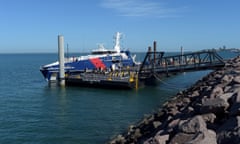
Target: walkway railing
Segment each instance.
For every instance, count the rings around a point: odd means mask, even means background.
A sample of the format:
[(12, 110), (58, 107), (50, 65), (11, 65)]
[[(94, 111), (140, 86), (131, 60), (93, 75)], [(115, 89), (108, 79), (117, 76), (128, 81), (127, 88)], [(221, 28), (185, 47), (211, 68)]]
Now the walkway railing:
[(153, 74), (165, 74), (167, 75), (173, 73), (189, 71), (195, 71), (209, 69), (213, 69), (221, 67), (223, 67), (225, 64), (222, 58), (214, 51), (200, 51), (202, 52), (197, 52), (184, 54), (182, 55), (169, 56), (163, 57), (164, 53), (162, 52), (148, 52), (145, 57), (143, 62), (139, 70), (139, 77), (145, 77), (149, 76)]

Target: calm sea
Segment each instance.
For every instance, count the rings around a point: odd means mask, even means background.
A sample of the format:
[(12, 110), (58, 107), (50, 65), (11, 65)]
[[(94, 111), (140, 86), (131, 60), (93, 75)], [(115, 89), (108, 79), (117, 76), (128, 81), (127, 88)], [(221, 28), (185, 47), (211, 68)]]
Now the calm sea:
[(0, 144), (21, 143), (37, 143), (44, 144), (48, 143), (55, 144), (86, 144), (105, 143), (112, 137), (126, 130), (130, 124), (134, 124), (140, 120), (144, 115), (154, 112), (160, 105), (179, 91), (190, 86), (210, 71), (193, 72), (189, 73), (183, 73), (166, 79), (165, 82), (155, 87), (147, 87), (137, 90), (113, 90), (73, 87), (60, 88), (56, 86), (48, 86), (48, 84), (44, 79), (39, 70), (40, 66), (57, 60), (57, 54), (0, 54), (0, 65), (1, 69), (0, 74)]

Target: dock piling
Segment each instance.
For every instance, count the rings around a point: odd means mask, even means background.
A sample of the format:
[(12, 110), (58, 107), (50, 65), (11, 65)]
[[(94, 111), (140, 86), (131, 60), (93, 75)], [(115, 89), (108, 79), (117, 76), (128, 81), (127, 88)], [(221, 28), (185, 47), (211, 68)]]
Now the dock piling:
[(154, 54), (154, 65), (156, 62), (156, 55), (157, 43), (156, 41), (153, 42)]
[(60, 86), (65, 86), (65, 78), (64, 63), (64, 37), (61, 35), (59, 35), (58, 38), (58, 47), (59, 63), (59, 77), (58, 81)]
[(180, 65), (183, 65), (183, 57), (184, 53), (182, 45), (180, 49), (181, 49), (181, 58)]

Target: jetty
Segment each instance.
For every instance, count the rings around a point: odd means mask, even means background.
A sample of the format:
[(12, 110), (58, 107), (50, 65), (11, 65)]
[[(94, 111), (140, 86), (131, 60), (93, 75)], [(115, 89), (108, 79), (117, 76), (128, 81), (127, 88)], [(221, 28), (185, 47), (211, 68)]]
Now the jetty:
[(139, 63), (135, 62), (135, 57), (130, 54), (130, 51), (120, 51), (120, 33), (117, 33), (115, 42), (114, 50), (107, 50), (103, 48), (94, 51), (91, 55), (83, 56), (76, 58), (64, 58), (64, 39), (62, 35), (58, 35), (58, 50), (59, 60), (55, 62), (40, 67), (40, 70), (45, 78), (49, 83), (56, 82), (61, 86), (79, 86), (101, 88), (131, 89), (138, 89), (139, 87), (157, 84), (165, 78), (171, 75), (183, 72), (204, 70), (221, 68), (225, 66), (225, 61), (219, 56), (215, 50), (209, 50), (187, 53), (183, 53), (183, 49), (181, 46), (181, 53), (176, 55), (168, 56), (167, 57), (163, 51), (157, 51), (157, 42), (153, 41), (153, 52), (151, 46), (148, 47), (148, 50), (143, 61)]
[(40, 70), (45, 78), (49, 83), (56, 82), (61, 86), (79, 86), (101, 88), (131, 89), (138, 89), (139, 87), (158, 84), (158, 82), (171, 75), (183, 72), (204, 70), (211, 69), (218, 69), (225, 66), (225, 61), (219, 56), (215, 50), (210, 50), (187, 53), (183, 53), (183, 49), (181, 46), (181, 53), (176, 55), (169, 56), (165, 56), (165, 53), (161, 51), (157, 51), (157, 42), (153, 41), (153, 52), (151, 46), (148, 47), (148, 50), (143, 61), (139, 63), (135, 62), (135, 57), (130, 54), (130, 51), (120, 51), (120, 33), (117, 33), (115, 42), (114, 50), (107, 50), (103, 48), (94, 51), (91, 55), (83, 56), (76, 58), (64, 58), (64, 37), (61, 35), (58, 36), (58, 52), (59, 60), (55, 62), (40, 67)]
[(223, 67), (225, 64), (224, 60), (214, 51), (205, 51), (195, 52), (177, 55), (169, 56), (164, 56), (164, 52), (158, 52), (156, 46), (156, 40), (153, 44), (154, 51), (152, 51), (150, 46), (147, 52), (143, 61), (140, 65), (129, 67), (122, 67), (117, 70), (102, 69), (87, 71), (69, 71), (65, 72), (65, 80), (67, 85), (71, 85), (89, 87), (105, 88), (130, 89), (137, 89), (144, 85), (156, 85), (160, 79), (161, 81), (165, 77), (182, 72), (195, 71), (211, 69), (217, 69)]

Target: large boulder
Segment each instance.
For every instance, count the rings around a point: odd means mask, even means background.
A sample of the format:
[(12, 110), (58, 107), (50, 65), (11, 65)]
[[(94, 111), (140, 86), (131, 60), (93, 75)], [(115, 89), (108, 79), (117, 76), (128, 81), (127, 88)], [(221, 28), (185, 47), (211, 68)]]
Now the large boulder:
[(216, 86), (215, 86), (211, 92), (210, 97), (210, 98), (214, 98), (218, 96), (223, 94), (224, 92), (222, 87), (218, 85)]
[(190, 119), (183, 121), (179, 123), (179, 130), (180, 132), (178, 133), (171, 139), (170, 144), (208, 144), (217, 144), (216, 138), (216, 134), (214, 131), (210, 130), (208, 130), (205, 122), (202, 116), (198, 115)]
[(182, 132), (189, 134), (193, 134), (197, 133), (201, 131), (204, 131), (206, 128), (206, 124), (204, 120), (201, 116), (196, 116), (191, 119), (182, 121), (179, 124), (179, 130)]
[(204, 131), (199, 133), (190, 141), (186, 143), (188, 144), (217, 144), (216, 133), (212, 130), (206, 130)]
[(224, 99), (220, 97), (215, 97), (217, 98), (203, 98), (202, 101), (202, 106), (200, 108), (200, 113), (204, 114), (207, 113), (213, 113), (217, 115), (225, 113), (226, 109), (227, 110), (229, 106), (228, 100), (227, 102), (225, 98)]

